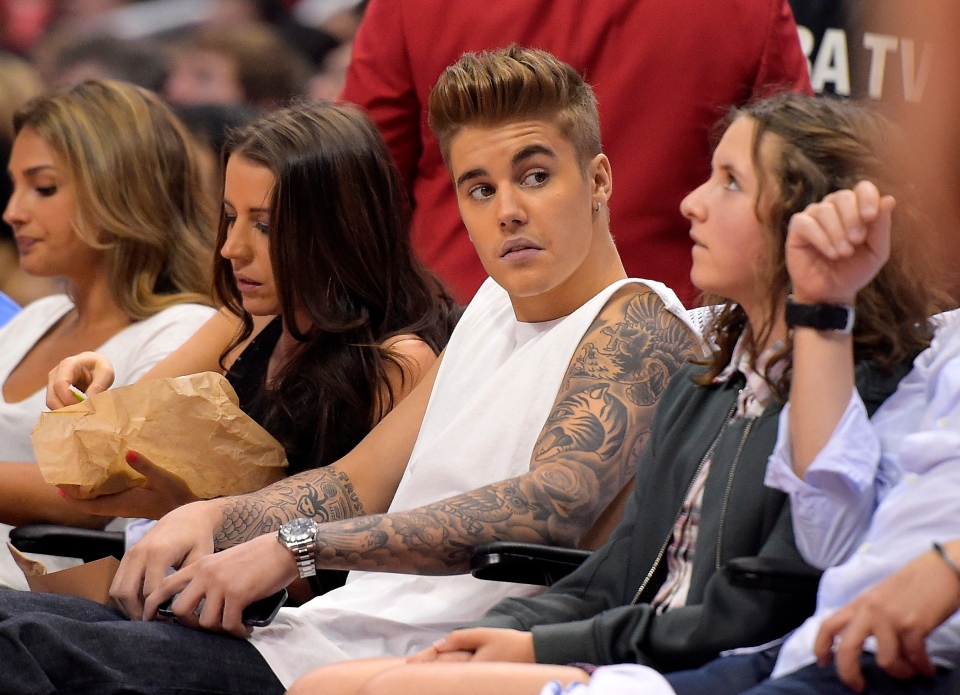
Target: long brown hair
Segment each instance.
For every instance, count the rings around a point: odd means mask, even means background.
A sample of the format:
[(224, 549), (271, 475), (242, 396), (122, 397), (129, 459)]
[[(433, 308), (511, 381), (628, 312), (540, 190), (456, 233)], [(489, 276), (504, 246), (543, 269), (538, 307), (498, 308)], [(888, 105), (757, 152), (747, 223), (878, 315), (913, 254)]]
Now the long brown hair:
[(76, 187), (78, 203), (73, 229), (88, 245), (103, 250), (110, 292), (115, 302), (134, 320), (145, 319), (170, 306), (184, 302), (210, 303), (209, 261), (213, 236), (209, 200), (203, 197), (200, 172), (192, 138), (170, 109), (155, 94), (133, 85), (107, 80), (91, 80), (64, 90), (38, 96), (16, 111), (13, 128), (18, 134), (26, 128), (37, 134), (67, 163)]
[[(271, 113), (231, 134), (224, 148), (223, 160), (238, 156), (269, 169), (275, 177), (270, 213), (270, 258), (284, 325), (299, 345), (270, 387), (262, 390), (264, 425), (285, 446), (292, 468), (327, 465), (350, 451), (394, 402), (394, 394), (385, 386), (387, 363), (401, 365), (396, 354), (380, 346), (395, 335), (416, 334), (437, 353), (447, 344), (456, 307), (438, 280), (415, 259), (408, 234), (409, 206), (385, 145), (374, 125), (360, 110), (348, 105), (298, 104)], [(215, 290), (228, 309), (244, 320), (244, 329), (228, 351), (250, 336), (252, 323), (241, 302), (230, 263), (218, 256), (215, 262)], [(217, 240), (218, 250), (226, 240), (227, 224), (222, 215)], [(308, 319), (309, 327), (302, 330), (293, 319), (295, 313)]]
[[(873, 181), (883, 194), (895, 195), (898, 203), (893, 215), (891, 258), (875, 278), (857, 294), (853, 349), (856, 361), (870, 360), (887, 370), (913, 357), (928, 345), (932, 334), (927, 320), (935, 310), (936, 298), (916, 271), (911, 244), (915, 244), (922, 234), (919, 215), (910, 203), (908, 187), (897, 176), (903, 154), (900, 138), (891, 124), (872, 109), (847, 101), (785, 93), (730, 112), (725, 124), (745, 116), (756, 124), (752, 145), (752, 157), (760, 185), (756, 206), (757, 216), (768, 232), (767, 255), (763, 268), (769, 301), (765, 325), (750, 326), (743, 308), (721, 298), (705, 297), (706, 302), (723, 304), (709, 332), (716, 350), (704, 363), (709, 370), (697, 380), (706, 385), (728, 364), (735, 346), (742, 334), (755, 361), (758, 345), (765, 344), (791, 290), (785, 259), (785, 244), (790, 217), (832, 192), (853, 187), (860, 179)], [(772, 387), (779, 398), (786, 399), (791, 372), (788, 368)], [(771, 363), (788, 358), (793, 348), (789, 336), (785, 346)], [(775, 155), (761, 157), (762, 144), (772, 140), (775, 146), (763, 149)]]

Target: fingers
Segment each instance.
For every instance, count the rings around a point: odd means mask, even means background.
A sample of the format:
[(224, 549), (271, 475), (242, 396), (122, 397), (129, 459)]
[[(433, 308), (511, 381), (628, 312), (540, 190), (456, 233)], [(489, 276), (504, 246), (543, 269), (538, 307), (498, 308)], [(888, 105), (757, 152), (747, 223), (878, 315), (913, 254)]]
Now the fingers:
[(901, 647), (900, 636), (891, 623), (881, 620), (872, 631), (876, 638), (877, 643), (876, 656), (877, 665), (893, 677), (899, 679), (907, 679), (916, 675), (915, 669), (904, 656)]
[(435, 647), (432, 645), (426, 648), (421, 651), (407, 657), (406, 663), (423, 663), (436, 661), (439, 653)]
[(438, 655), (436, 660), (439, 662), (464, 662), (473, 660), (475, 656), (475, 652), (465, 651), (457, 651), (453, 652), (446, 652)]
[(120, 568), (115, 576), (110, 588), (109, 594), (115, 603), (127, 617), (133, 620), (141, 620), (143, 613), (142, 570), (128, 552), (124, 557)]
[(153, 591), (146, 592), (141, 619), (146, 620), (156, 620), (158, 607), (176, 596), (170, 606), (177, 616), (179, 621), (189, 624), (186, 607), (190, 605), (190, 613), (194, 613), (192, 622), (196, 624), (196, 610), (202, 597), (198, 597), (191, 606), (189, 594), (184, 595), (184, 591), (191, 579), (191, 574), (185, 571), (172, 573), (157, 585)]
[(901, 636), (901, 649), (904, 659), (909, 663), (916, 673), (932, 677), (935, 675), (936, 669), (929, 657), (926, 648), (925, 632), (921, 630), (913, 630)]
[(484, 628), (475, 628), (471, 629), (459, 630), (452, 632), (445, 637), (435, 642), (434, 647), (438, 653), (443, 653), (459, 651), (466, 651), (473, 652), (487, 641), (484, 638), (488, 636), (489, 630)]
[(854, 246), (862, 243), (865, 237), (865, 223), (861, 216), (857, 196), (852, 190), (844, 190), (828, 195), (822, 202), (808, 206), (804, 213), (815, 223), (808, 229), (810, 242), (825, 256), (833, 260), (850, 256), (854, 251)]
[(834, 652), (834, 662), (837, 674), (841, 681), (856, 692), (862, 692), (865, 687), (865, 683), (860, 666), (860, 659), (863, 649), (863, 644), (870, 631), (862, 626), (856, 626), (852, 623), (842, 631)]
[(89, 396), (106, 390), (113, 384), (114, 374), (112, 366), (106, 358), (94, 352), (85, 352), (65, 359), (48, 374), (47, 406), (54, 409), (77, 403), (78, 399), (69, 387), (74, 386)]
[(868, 232), (880, 234), (888, 240), (892, 213), (896, 201), (890, 196), (881, 197), (875, 185), (867, 181), (861, 181), (852, 189), (837, 191), (828, 195), (820, 202), (811, 204), (803, 211), (792, 218), (790, 224), (790, 234), (801, 238), (825, 257), (831, 260), (851, 257), (857, 247), (868, 240)]
[(145, 488), (156, 491), (160, 494), (155, 497), (155, 505), (161, 505), (149, 511), (157, 518), (180, 506), (199, 499), (181, 477), (170, 471), (154, 463), (142, 454), (132, 451), (127, 451), (126, 461), (134, 470), (147, 478)]
[(819, 666), (826, 666), (832, 662), (833, 658), (833, 645), (836, 637), (839, 633), (846, 621), (843, 616), (844, 613), (849, 613), (850, 607), (848, 606), (835, 613), (823, 622), (814, 643), (814, 650)]

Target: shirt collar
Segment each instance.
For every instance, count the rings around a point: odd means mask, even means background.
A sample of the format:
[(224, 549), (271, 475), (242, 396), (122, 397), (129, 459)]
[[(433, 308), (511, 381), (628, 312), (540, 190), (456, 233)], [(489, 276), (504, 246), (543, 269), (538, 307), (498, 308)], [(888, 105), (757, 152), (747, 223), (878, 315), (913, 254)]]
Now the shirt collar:
[(726, 383), (738, 372), (744, 375), (746, 383), (739, 395), (735, 417), (759, 417), (771, 400), (773, 395), (764, 373), (770, 381), (776, 381), (783, 373), (787, 365), (786, 360), (778, 360), (769, 371), (767, 367), (773, 357), (783, 349), (784, 345), (783, 341), (777, 341), (762, 352), (756, 361), (756, 369), (750, 367), (750, 354), (742, 334), (734, 348), (729, 364), (712, 380), (716, 384)]

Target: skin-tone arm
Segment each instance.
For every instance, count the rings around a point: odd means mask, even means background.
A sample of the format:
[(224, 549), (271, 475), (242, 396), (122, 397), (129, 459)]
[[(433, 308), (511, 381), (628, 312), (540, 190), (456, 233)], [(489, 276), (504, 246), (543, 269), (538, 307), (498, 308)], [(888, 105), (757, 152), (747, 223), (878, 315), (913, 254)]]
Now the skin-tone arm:
[[(213, 316), (202, 326), (180, 347), (142, 376), (139, 381), (187, 375), (207, 371), (225, 373), (219, 362), (220, 355), (238, 333), (240, 326), (240, 319), (224, 309)], [(74, 386), (89, 396), (105, 391), (113, 384), (114, 374), (113, 367), (105, 357), (93, 352), (85, 352), (65, 359), (49, 373), (46, 404), (51, 410), (77, 403), (76, 399), (69, 387)], [(251, 339), (271, 321), (274, 317), (254, 317), (254, 331), (250, 337), (227, 356), (226, 363), (227, 368)]]
[[(891, 196), (883, 196), (871, 182), (862, 181), (852, 189), (835, 192), (791, 218), (786, 246), (786, 260), (793, 287), (794, 302), (805, 303), (854, 304), (857, 292), (875, 276), (889, 256), (891, 217), (895, 202)], [(802, 479), (811, 463), (832, 435), (848, 404), (854, 383), (853, 346), (852, 335), (798, 327), (794, 329), (793, 372), (790, 393), (790, 426), (794, 472)]]
[[(178, 507), (199, 500), (181, 478), (166, 471), (135, 452), (128, 452), (127, 461), (130, 466), (147, 478), (142, 485), (125, 491), (88, 500), (74, 499), (69, 500), (76, 508), (90, 514), (99, 515), (158, 519)], [(387, 364), (387, 379), (393, 391), (394, 408), (408, 395), (430, 370), (437, 358), (430, 347), (420, 339), (413, 337), (392, 340), (386, 345), (398, 359), (399, 366), (392, 363)]]
[[(0, 467), (0, 500), (10, 500), (9, 504), (0, 505), (0, 522), (15, 525), (38, 523), (52, 523), (91, 528), (103, 528), (111, 516), (127, 516), (108, 510), (100, 510), (77, 505), (63, 497), (56, 488), (43, 480), (38, 467), (34, 462), (1, 462)], [(82, 389), (89, 387), (89, 394), (104, 390), (113, 382), (113, 370), (106, 359), (96, 353), (87, 352), (65, 360), (49, 374), (47, 400), (49, 407), (61, 407), (60, 397), (69, 398), (68, 405), (78, 402), (68, 388), (69, 383), (78, 383)], [(215, 340), (214, 333), (225, 334), (225, 327), (230, 331), (220, 348), (228, 344), (238, 325), (217, 313), (199, 331), (206, 331), (210, 342)], [(73, 380), (63, 380), (61, 396), (52, 396), (54, 375), (75, 370), (77, 377)], [(142, 377), (147, 379), (182, 352), (181, 348)], [(102, 387), (90, 387), (90, 380), (95, 376), (105, 382)], [(178, 491), (174, 485), (165, 494), (173, 494)], [(196, 335), (186, 345), (197, 342)], [(197, 346), (206, 344), (202, 340)]]
[[(820, 665), (827, 665), (833, 659), (840, 679), (856, 692), (862, 692), (866, 685), (859, 665), (865, 639), (873, 635), (877, 641), (876, 657), (878, 665), (894, 677), (904, 679), (919, 675), (932, 676), (936, 671), (926, 651), (925, 642), (927, 635), (960, 608), (960, 578), (936, 552), (930, 551), (868, 590), (834, 614), (823, 623), (814, 647)], [(960, 564), (960, 540), (944, 544), (945, 551)]]
[(505, 692), (514, 695), (537, 695), (548, 681), (558, 680), (565, 686), (575, 682), (587, 683), (589, 679), (588, 673), (578, 668), (567, 666), (500, 663), (474, 664), (406, 664), (403, 659), (371, 659), (336, 663), (316, 670), (300, 679), (287, 691), (287, 695), (374, 695), (409, 691), (418, 695), (447, 695), (454, 692), (464, 695), (500, 695)]
[[(278, 589), (297, 574), (291, 554), (272, 537), (249, 539), (275, 531), (279, 524), (310, 511), (322, 490), (322, 521), (332, 507), (368, 513), (368, 517), (324, 525), (317, 537), (318, 565), (322, 568), (446, 574), (466, 571), (470, 547), (484, 541), (509, 538), (573, 546), (633, 472), (634, 454), (647, 438), (656, 401), (671, 375), (690, 357), (698, 353), (697, 341), (682, 323), (664, 310), (662, 302), (653, 294), (630, 285), (613, 297), (585, 336), (567, 372), (552, 411), (539, 437), (529, 473), (410, 511), (384, 515), (400, 476), (383, 485), (379, 466), (355, 467), (362, 480), (346, 469), (368, 445), (388, 450), (385, 427), (411, 400), (425, 400), (418, 389), (348, 457), (332, 467), (327, 475), (348, 475), (338, 484), (352, 483), (355, 502), (331, 485), (329, 491), (312, 484), (280, 491), (274, 486), (259, 494), (226, 500), (203, 524), (216, 530), (217, 546), (242, 545), (198, 562), (163, 580), (147, 601), (145, 615), (152, 618), (157, 604), (183, 589), (173, 608), (185, 621), (242, 635), (239, 618), (241, 607)], [(259, 580), (239, 576), (236, 567), (252, 563), (264, 569)], [(406, 432), (404, 466), (422, 418), (422, 409), (412, 437)], [(199, 622), (190, 617), (203, 597), (204, 607)]]
[(64, 500), (56, 487), (43, 480), (38, 465), (33, 462), (3, 462), (0, 466), (0, 500), (9, 501), (0, 508), (0, 522), (15, 526), (34, 523), (51, 523), (92, 528), (103, 528), (110, 518), (88, 514)]

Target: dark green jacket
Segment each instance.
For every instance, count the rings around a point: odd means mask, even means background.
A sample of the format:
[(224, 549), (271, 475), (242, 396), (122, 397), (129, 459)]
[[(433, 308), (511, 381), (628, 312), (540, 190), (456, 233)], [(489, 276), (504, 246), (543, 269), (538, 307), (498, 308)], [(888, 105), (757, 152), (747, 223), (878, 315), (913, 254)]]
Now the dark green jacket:
[[(734, 587), (718, 569), (725, 561), (742, 556), (769, 556), (803, 562), (795, 547), (787, 496), (763, 485), (766, 464), (776, 440), (780, 404), (771, 404), (751, 426), (746, 418), (731, 423), (717, 439), (745, 381), (739, 373), (726, 383), (700, 388), (690, 378), (703, 368), (689, 365), (676, 375), (660, 400), (651, 435), (638, 466), (635, 491), (625, 509), (623, 518), (608, 540), (582, 567), (541, 595), (525, 599), (506, 599), (491, 609), (478, 625), (532, 630), (538, 663), (641, 663), (666, 671), (696, 667), (718, 656), (722, 650), (760, 644), (785, 634), (808, 616), (793, 599), (783, 593)], [(686, 606), (657, 615), (646, 602), (653, 599), (667, 575), (665, 554), (676, 518), (701, 462), (714, 440), (716, 444), (704, 492), (692, 577)], [(862, 364), (857, 369), (857, 385), (870, 414), (893, 392), (909, 365), (894, 375), (882, 375)]]

